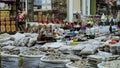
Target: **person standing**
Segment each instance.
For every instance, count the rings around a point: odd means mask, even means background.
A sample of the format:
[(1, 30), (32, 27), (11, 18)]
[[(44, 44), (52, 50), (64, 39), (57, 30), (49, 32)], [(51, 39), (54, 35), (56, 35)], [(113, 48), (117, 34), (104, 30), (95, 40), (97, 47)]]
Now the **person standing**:
[(25, 27), (25, 22), (26, 12), (21, 9), (18, 9), (18, 14), (16, 20), (17, 20), (17, 24), (19, 31), (23, 31), (24, 33)]
[(113, 33), (112, 29), (112, 25), (111, 23), (109, 29), (110, 33)]

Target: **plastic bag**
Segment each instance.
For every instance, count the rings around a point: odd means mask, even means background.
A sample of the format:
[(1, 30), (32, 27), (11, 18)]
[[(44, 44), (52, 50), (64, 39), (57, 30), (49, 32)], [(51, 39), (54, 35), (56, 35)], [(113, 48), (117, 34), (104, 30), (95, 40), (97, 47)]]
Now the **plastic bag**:
[(96, 46), (89, 44), (84, 45), (87, 46), (79, 53), (81, 54), (85, 54), (89, 55), (90, 54), (94, 54), (97, 49), (97, 46), (95, 45)]
[(98, 63), (98, 68), (119, 68), (120, 66), (120, 60), (115, 60), (111, 61), (103, 62), (99, 64)]
[(79, 44), (79, 45), (71, 47), (71, 50), (81, 50), (85, 48), (84, 44)]
[(0, 47), (8, 46), (9, 45), (13, 45), (13, 43), (14, 41), (9, 40), (1, 43), (0, 42)]
[(58, 64), (53, 63), (49, 63), (41, 62), (40, 61), (39, 68), (66, 68), (65, 64), (66, 65), (67, 64), (62, 63), (60, 64), (56, 63)]
[(15, 48), (15, 46), (11, 46), (10, 45), (2, 47), (2, 51), (7, 51), (11, 50)]
[(19, 43), (18, 41), (16, 46), (26, 46), (28, 43), (30, 38), (28, 37), (23, 37), (25, 38), (21, 38), (19, 41)]
[(107, 58), (108, 58), (113, 55), (111, 54), (113, 53), (101, 52), (103, 51), (98, 51), (97, 55), (101, 56), (105, 59), (103, 60), (107, 60)]
[(0, 42), (4, 42), (10, 39), (11, 37), (12, 36), (6, 33), (2, 34), (0, 36)]
[(30, 39), (27, 45), (29, 47), (34, 46), (37, 40), (37, 38), (30, 38)]
[(19, 62), (19, 58), (16, 54), (15, 56), (10, 55), (6, 55), (2, 54), (1, 59), (1, 68), (18, 68)]
[(23, 38), (25, 38), (25, 35), (19, 33), (15, 33), (17, 34), (13, 35), (14, 43), (15, 46), (19, 46), (21, 42), (19, 41), (22, 41)]
[(23, 57), (22, 61), (23, 60), (20, 68), (39, 68), (40, 60), (41, 57), (39, 56), (35, 56), (33, 55), (32, 57), (28, 56), (21, 56)]
[(56, 42), (52, 43), (47, 43), (42, 46), (42, 47), (46, 47), (49, 48), (47, 47), (54, 48), (59, 48), (65, 45), (64, 43), (59, 42)]

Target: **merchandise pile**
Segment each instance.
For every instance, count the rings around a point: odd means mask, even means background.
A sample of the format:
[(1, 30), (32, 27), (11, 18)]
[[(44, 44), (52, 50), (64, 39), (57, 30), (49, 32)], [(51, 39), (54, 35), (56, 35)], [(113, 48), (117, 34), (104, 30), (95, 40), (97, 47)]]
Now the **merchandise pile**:
[[(99, 29), (100, 27), (96, 27), (86, 30), (89, 33), (87, 34), (95, 32), (93, 31), (97, 29), (100, 32), (95, 34), (94, 38), (90, 38), (90, 37), (83, 34), (81, 34), (78, 32), (72, 32), (69, 30), (64, 30), (65, 34), (66, 35), (59, 35), (59, 34), (55, 36), (49, 35), (49, 37), (53, 37), (55, 41), (51, 41), (53, 40), (51, 38), (47, 39), (46, 34), (43, 39), (44, 32), (43, 35), (35, 33), (17, 33), (13, 35), (7, 34), (1, 34), (0, 37), (0, 42), (1, 58), (2, 64), (1, 62), (1, 67), (7, 66), (9, 67), (16, 67), (27, 68), (31, 66), (40, 67), (44, 68), (45, 67), (50, 67), (52, 68), (52, 66), (56, 67), (60, 67), (65, 68), (65, 67), (72, 68), (70, 67), (80, 68), (80, 66), (84, 68), (95, 68), (97, 67), (102, 68), (99, 66), (106, 66), (108, 65), (104, 65), (101, 63), (105, 62), (104, 64), (108, 64), (107, 62), (111, 63), (113, 60), (113, 62), (118, 60), (119, 62), (119, 53), (120, 41), (120, 37), (112, 34), (109, 34), (109, 30), (102, 31), (104, 30), (104, 28), (107, 29), (108, 27), (104, 27), (103, 29)], [(7, 57), (9, 60), (7, 61), (11, 61), (9, 63), (10, 64), (12, 65), (6, 65), (8, 64), (8, 62), (3, 60), (4, 59)], [(15, 63), (11, 62), (14, 61), (15, 61)], [(26, 62), (29, 62), (27, 65)]]

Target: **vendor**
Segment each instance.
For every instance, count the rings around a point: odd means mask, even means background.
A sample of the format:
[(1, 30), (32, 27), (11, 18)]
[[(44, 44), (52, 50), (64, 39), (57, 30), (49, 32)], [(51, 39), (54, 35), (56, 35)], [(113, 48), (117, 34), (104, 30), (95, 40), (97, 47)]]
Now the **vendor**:
[(85, 33), (86, 27), (86, 23), (82, 21), (81, 26), (81, 30), (84, 35)]
[(120, 29), (120, 22), (118, 22), (118, 29)]
[(93, 20), (91, 19), (90, 19), (87, 24), (87, 27), (92, 27), (94, 24)]
[(74, 26), (75, 30), (79, 31), (80, 29), (80, 25), (77, 21)]

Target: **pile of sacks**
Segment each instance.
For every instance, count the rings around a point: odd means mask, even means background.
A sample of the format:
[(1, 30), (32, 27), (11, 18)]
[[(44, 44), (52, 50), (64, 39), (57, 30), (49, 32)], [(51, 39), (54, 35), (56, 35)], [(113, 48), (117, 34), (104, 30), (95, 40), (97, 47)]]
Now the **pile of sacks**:
[(0, 49), (2, 53), (12, 55), (18, 55), (28, 49), (36, 44), (36, 42), (38, 34), (34, 34), (26, 33), (25, 34), (17, 33), (15, 35), (11, 35), (4, 33), (6, 34), (1, 34), (0, 37)]

